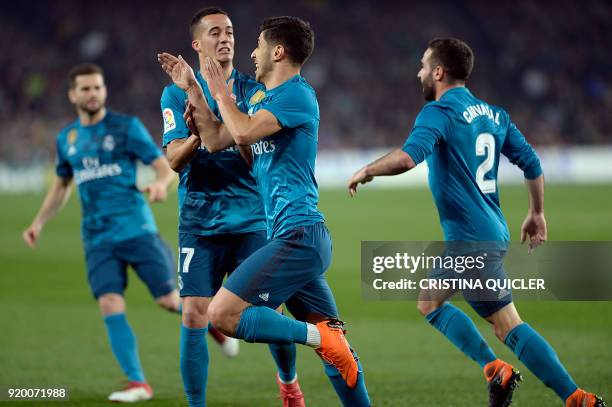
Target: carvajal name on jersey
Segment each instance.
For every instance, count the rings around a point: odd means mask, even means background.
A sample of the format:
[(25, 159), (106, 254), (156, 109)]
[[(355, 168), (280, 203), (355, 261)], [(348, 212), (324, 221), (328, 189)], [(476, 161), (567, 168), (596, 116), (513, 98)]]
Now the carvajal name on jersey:
[(492, 110), (488, 105), (484, 104), (474, 105), (468, 106), (466, 110), (463, 112), (463, 116), (467, 123), (471, 123), (475, 118), (482, 116), (486, 116), (493, 121), (498, 125), (500, 124), (499, 119), (499, 112), (495, 113)]

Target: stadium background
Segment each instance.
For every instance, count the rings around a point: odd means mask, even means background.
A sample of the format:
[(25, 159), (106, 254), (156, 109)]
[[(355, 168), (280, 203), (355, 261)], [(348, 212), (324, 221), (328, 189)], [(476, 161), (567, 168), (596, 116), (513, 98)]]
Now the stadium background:
[[(245, 72), (253, 72), (249, 57), (256, 40), (258, 23), (267, 15), (294, 14), (310, 21), (316, 33), (316, 49), (303, 74), (318, 91), (321, 110), (319, 180), (322, 187), (321, 206), (333, 235), (335, 258), (328, 275), (349, 330), (349, 338), (362, 357), (372, 398), (377, 406), (433, 405), (438, 406), (485, 406), (485, 385), (476, 365), (464, 358), (418, 316), (413, 302), (378, 303), (362, 301), (359, 284), (359, 249), (361, 240), (430, 240), (442, 238), (430, 194), (423, 186), (425, 170), (379, 188), (365, 188), (352, 202), (340, 187), (352, 170), (382, 151), (402, 144), (423, 101), (416, 77), (423, 49), (430, 37), (450, 35), (465, 39), (476, 52), (476, 65), (469, 88), (489, 103), (503, 105), (543, 157), (545, 171), (552, 181), (547, 189), (546, 206), (550, 240), (612, 240), (612, 171), (609, 164), (612, 157), (612, 7), (608, 1), (496, 2), (469, 1), (425, 3), (307, 1), (286, 3), (259, 0), (246, 2), (215, 2), (229, 12), (236, 28), (236, 67)], [(167, 80), (154, 59), (161, 49), (183, 54), (195, 65), (187, 29), (192, 13), (209, 3), (189, 2), (15, 2), (4, 4), (0, 19), (0, 234), (0, 386), (65, 385), (71, 388), (71, 406), (105, 405), (105, 396), (121, 383), (121, 373), (111, 357), (98, 311), (88, 292), (78, 229), (80, 212), (74, 196), (64, 211), (45, 228), (38, 250), (30, 252), (20, 240), (20, 234), (34, 216), (49, 177), (54, 151), (54, 133), (75, 117), (66, 97), (66, 72), (73, 64), (86, 60), (99, 62), (106, 71), (110, 107), (140, 116), (158, 141), (162, 135), (158, 99)], [(524, 319), (543, 331), (581, 386), (612, 398), (611, 328), (612, 303), (526, 302), (518, 305)], [(178, 369), (178, 319), (155, 308), (141, 283), (132, 277), (128, 294), (128, 315), (139, 338), (144, 368), (156, 391), (156, 400), (146, 405), (184, 405)], [(239, 360), (226, 360), (213, 346), (208, 403), (213, 406), (276, 406), (273, 365), (264, 346), (244, 345)], [(306, 349), (300, 349), (297, 369), (310, 406), (329, 406), (338, 404), (316, 358)], [(526, 194), (516, 173), (510, 171), (501, 188), (501, 200), (514, 239), (526, 210)], [(555, 397), (518, 363), (527, 378), (516, 396), (517, 406), (559, 406)], [(168, 202), (154, 207), (163, 237), (176, 247), (176, 196), (172, 194)], [(479, 324), (499, 355), (513, 362), (515, 357), (496, 341), (486, 324)]]

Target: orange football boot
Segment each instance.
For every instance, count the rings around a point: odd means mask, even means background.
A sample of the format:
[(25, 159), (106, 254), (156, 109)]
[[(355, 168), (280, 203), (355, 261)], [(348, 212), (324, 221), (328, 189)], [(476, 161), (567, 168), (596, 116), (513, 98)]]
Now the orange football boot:
[(315, 325), (318, 330), (321, 338), (321, 343), (319, 347), (315, 349), (317, 353), (323, 360), (332, 365), (339, 371), (342, 377), (350, 388), (354, 388), (356, 386), (358, 374), (358, 366), (351, 349), (345, 337), (344, 323), (336, 319), (321, 321)]
[(488, 383), (489, 391), (489, 407), (506, 407), (510, 406), (514, 392), (522, 378), (518, 370), (511, 365), (499, 359), (486, 364), (483, 370), (484, 375)]
[(603, 399), (593, 393), (589, 393), (581, 389), (577, 389), (572, 395), (570, 395), (566, 401), (566, 407), (605, 407), (606, 405)]

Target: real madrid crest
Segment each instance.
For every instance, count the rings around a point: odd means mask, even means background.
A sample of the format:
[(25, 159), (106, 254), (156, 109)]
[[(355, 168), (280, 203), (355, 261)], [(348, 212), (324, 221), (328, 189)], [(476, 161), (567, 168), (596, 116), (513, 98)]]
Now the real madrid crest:
[(112, 151), (115, 147), (115, 141), (113, 136), (109, 134), (104, 137), (102, 145), (103, 150), (107, 151), (108, 152)]
[(260, 102), (266, 97), (266, 93), (260, 89), (253, 94), (249, 100), (249, 105), (253, 106), (254, 105)]
[(67, 140), (69, 144), (74, 144), (77, 138), (78, 134), (77, 129), (74, 129), (74, 128), (69, 131), (67, 136)]
[(78, 134), (77, 129), (71, 129), (68, 133), (67, 137), (67, 141), (69, 145), (68, 147), (67, 154), (70, 156), (75, 154), (76, 150), (75, 143), (78, 136)]

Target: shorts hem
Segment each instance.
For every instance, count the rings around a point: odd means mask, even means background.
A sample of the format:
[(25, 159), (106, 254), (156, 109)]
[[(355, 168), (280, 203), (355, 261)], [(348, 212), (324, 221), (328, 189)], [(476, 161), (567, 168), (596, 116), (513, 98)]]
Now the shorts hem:
[(101, 296), (108, 294), (118, 294), (122, 296), (124, 296), (125, 289), (124, 288), (120, 288), (116, 286), (109, 286), (93, 291), (92, 289), (92, 294), (97, 301)]

